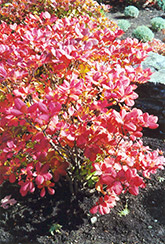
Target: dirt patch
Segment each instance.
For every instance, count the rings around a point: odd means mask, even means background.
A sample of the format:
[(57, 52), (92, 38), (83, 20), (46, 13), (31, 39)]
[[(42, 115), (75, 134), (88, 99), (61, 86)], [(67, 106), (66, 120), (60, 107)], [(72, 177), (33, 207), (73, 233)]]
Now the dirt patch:
[[(77, 199), (70, 195), (67, 184), (63, 187), (57, 186), (55, 196), (46, 195), (45, 199), (39, 197), (39, 193), (34, 195), (31, 194), (23, 198), (20, 195), (16, 186), (6, 183), (1, 188), (1, 196), (12, 193), (12, 197), (18, 200), (18, 203), (7, 210), (1, 209), (0, 216), (0, 243), (13, 244), (51, 244), (55, 243), (62, 244), (74, 244), (78, 243), (85, 244), (125, 244), (123, 243), (132, 244), (149, 244), (164, 244), (164, 239), (165, 231), (164, 227), (165, 223), (164, 215), (165, 197), (165, 188), (163, 171), (159, 171), (149, 182), (147, 188), (141, 190), (139, 195), (135, 197), (129, 194), (123, 196), (117, 206), (113, 209), (109, 215), (102, 216), (96, 215), (97, 220), (93, 225), (91, 222), (92, 215), (89, 214), (89, 209), (96, 200), (97, 194), (92, 194), (85, 192), (78, 193)], [(154, 148), (165, 149), (161, 139), (150, 138), (144, 137), (144, 143), (149, 144)], [(50, 227), (55, 223), (61, 225), (60, 233), (56, 233), (53, 237), (49, 231)], [(125, 216), (120, 215), (121, 211), (127, 206), (129, 213)]]
[[(165, 18), (165, 12), (164, 14), (163, 10), (159, 10), (153, 7), (149, 8), (140, 9), (139, 14), (140, 15), (136, 18), (133, 18), (125, 17), (124, 12), (124, 6), (121, 5), (117, 6), (113, 6), (112, 10), (111, 8), (109, 12), (105, 15), (112, 20), (117, 23), (118, 20), (121, 19), (127, 19), (130, 23), (131, 24), (130, 28), (126, 31), (124, 35), (122, 35), (122, 39), (124, 39), (128, 37), (133, 38), (132, 33), (136, 27), (137, 28), (139, 26), (144, 25), (150, 28), (151, 28), (151, 19), (156, 17), (160, 17)], [(157, 32), (152, 30), (154, 34), (154, 38), (158, 39), (162, 41), (165, 39), (165, 36), (163, 31), (157, 31)]]

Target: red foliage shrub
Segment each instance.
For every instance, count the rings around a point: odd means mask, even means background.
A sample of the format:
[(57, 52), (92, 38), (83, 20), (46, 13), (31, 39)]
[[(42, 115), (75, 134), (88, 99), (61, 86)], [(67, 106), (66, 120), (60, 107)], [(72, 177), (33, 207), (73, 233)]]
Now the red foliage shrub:
[(0, 154), (1, 183), (8, 180), (12, 183), (17, 181), (20, 186), (20, 192), (23, 197), (29, 192), (34, 193), (36, 188), (41, 190), (40, 195), (44, 196), (47, 189), (50, 194), (54, 194), (54, 184), (63, 177), (77, 183), (80, 189), (89, 179), (96, 183), (96, 189), (103, 194), (91, 212), (95, 213), (99, 209), (101, 214), (108, 213), (120, 194), (128, 191), (132, 194), (137, 195), (140, 187), (145, 187), (144, 177), (149, 178), (151, 173), (155, 173), (158, 168), (163, 168), (164, 159), (161, 151), (157, 150), (152, 152), (150, 148), (142, 145), (142, 127), (157, 128), (157, 117), (144, 113), (140, 109), (132, 108), (135, 100), (138, 96), (135, 91), (137, 87), (136, 83), (143, 83), (147, 82), (151, 74), (149, 69), (142, 70), (141, 63), (150, 50), (149, 46), (132, 39), (120, 40), (115, 39), (123, 33), (107, 19), (105, 27), (101, 24), (99, 19), (84, 15), (75, 17), (70, 16), (61, 18), (48, 12), (43, 12), (39, 15), (28, 13), (23, 22), (11, 24), (1, 22), (0, 45), (1, 58), (0, 63)]

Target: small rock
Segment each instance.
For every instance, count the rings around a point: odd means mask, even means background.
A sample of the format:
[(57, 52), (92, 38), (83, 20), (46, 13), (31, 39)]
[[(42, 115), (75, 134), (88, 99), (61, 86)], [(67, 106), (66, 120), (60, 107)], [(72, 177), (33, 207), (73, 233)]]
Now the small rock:
[(165, 69), (165, 56), (159, 54), (154, 52), (149, 52), (148, 55), (148, 57), (142, 62), (143, 68), (148, 68), (149, 66), (152, 70), (153, 68), (153, 72), (155, 70)]
[(143, 69), (150, 68), (152, 72), (154, 72), (151, 76), (150, 82), (156, 83), (160, 83), (165, 84), (165, 56), (161, 55), (157, 53), (151, 52), (149, 52), (148, 56), (142, 63), (142, 65)]
[(12, 235), (4, 230), (0, 229), (0, 243), (6, 244), (9, 243), (14, 243), (14, 239)]
[(95, 217), (93, 217), (90, 219), (91, 223), (91, 224), (95, 224), (97, 221), (97, 217), (93, 216)]
[(159, 70), (153, 73), (151, 76), (150, 82), (156, 83), (160, 83), (165, 84), (165, 68), (160, 70)]

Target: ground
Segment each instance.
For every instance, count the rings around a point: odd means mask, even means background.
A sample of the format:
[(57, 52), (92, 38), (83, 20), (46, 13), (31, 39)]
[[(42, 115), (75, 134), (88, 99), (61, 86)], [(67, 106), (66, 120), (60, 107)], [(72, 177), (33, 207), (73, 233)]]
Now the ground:
[[(133, 38), (132, 33), (135, 28), (139, 26), (144, 25), (150, 28), (151, 28), (151, 19), (156, 17), (160, 17), (165, 18), (165, 13), (161, 10), (159, 10), (153, 7), (141, 9), (140, 8), (139, 15), (137, 18), (131, 18), (125, 17), (124, 12), (124, 6), (117, 6), (113, 7), (107, 15), (107, 16), (115, 22), (118, 23), (116, 22), (120, 19), (127, 19), (131, 24), (131, 26), (130, 27), (122, 37), (124, 39), (127, 37)], [(165, 39), (165, 36), (163, 31), (157, 31), (159, 32), (153, 31), (154, 35), (154, 38), (159, 39), (162, 41)]]
[[(148, 187), (140, 190), (140, 194), (136, 197), (129, 194), (124, 195), (110, 214), (103, 216), (97, 215), (95, 219), (89, 214), (89, 210), (96, 200), (97, 194), (86, 192), (80, 192), (76, 198), (70, 195), (67, 183), (64, 188), (59, 185), (56, 190), (56, 194), (53, 196), (48, 195), (44, 198), (40, 198), (39, 194), (31, 195), (22, 198), (19, 193), (19, 189), (15, 185), (8, 184), (7, 182), (0, 187), (1, 198), (10, 194), (19, 202), (7, 210), (0, 208), (0, 244), (77, 244), (164, 244), (165, 228), (164, 230), (165, 220), (164, 216), (165, 210), (165, 182), (164, 171), (159, 171), (148, 183)], [(144, 143), (154, 149), (158, 148), (165, 151), (165, 145), (162, 132), (160, 127), (155, 134), (152, 130), (145, 132)], [(141, 104), (140, 99), (145, 99), (146, 93), (154, 96), (155, 92), (153, 88), (154, 84), (139, 88), (140, 97), (137, 101), (138, 107)], [(144, 21), (148, 21), (146, 17), (148, 12), (151, 19), (152, 15), (163, 13), (153, 9), (140, 11), (141, 15), (140, 19), (144, 24)], [(58, 224), (62, 226), (52, 236), (49, 230), (53, 224)], [(157, 91), (161, 93), (165, 90), (165, 85), (157, 86)], [(123, 209), (128, 209), (128, 215), (121, 215)], [(162, 33), (156, 33), (156, 37), (162, 39)], [(112, 12), (113, 18), (116, 18), (117, 12)], [(144, 105), (143, 110), (147, 109), (147, 105)], [(94, 219), (94, 224), (90, 221)], [(130, 20), (135, 24), (134, 20)], [(132, 32), (130, 31), (128, 35)], [(155, 101), (156, 104), (156, 96)]]
[[(0, 244), (11, 244), (78, 244), (147, 244), (164, 244), (164, 239), (165, 231), (164, 227), (165, 223), (164, 215), (165, 197), (165, 186), (164, 182), (163, 171), (159, 171), (148, 183), (147, 188), (140, 190), (140, 194), (136, 197), (129, 194), (124, 195), (116, 207), (112, 210), (110, 214), (104, 216), (96, 215), (97, 220), (93, 225), (91, 222), (92, 215), (89, 214), (89, 209), (96, 200), (96, 194), (81, 192), (76, 199), (70, 195), (68, 187), (62, 188), (58, 187), (54, 196), (47, 195), (45, 198), (40, 198), (39, 195), (29, 195), (25, 198), (21, 198), (16, 187), (8, 184), (4, 184), (1, 190), (1, 195), (11, 194), (18, 200), (17, 204), (7, 210), (1, 210), (0, 215)], [(144, 142), (150, 145), (154, 149), (159, 148), (164, 150), (163, 140), (155, 138), (144, 137)], [(56, 233), (52, 236), (49, 231), (50, 227), (55, 223), (61, 225), (60, 233)], [(126, 205), (129, 212), (126, 216), (121, 216), (121, 211), (125, 209)]]

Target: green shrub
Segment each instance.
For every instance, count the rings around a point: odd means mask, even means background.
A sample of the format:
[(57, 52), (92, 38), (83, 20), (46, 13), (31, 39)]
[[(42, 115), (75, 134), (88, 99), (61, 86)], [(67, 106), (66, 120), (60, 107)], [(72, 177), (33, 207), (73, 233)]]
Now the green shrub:
[(134, 30), (132, 34), (133, 34), (133, 36), (139, 40), (141, 40), (143, 42), (152, 41), (153, 37), (154, 39), (154, 34), (148, 27), (143, 25), (144, 26), (139, 26)]
[(129, 21), (127, 20), (122, 19), (117, 21), (119, 22), (117, 23), (121, 30), (122, 29), (123, 31), (127, 31), (131, 25)]
[(130, 17), (137, 18), (139, 14), (139, 12), (138, 8), (137, 8), (134, 6), (130, 5), (130, 6), (125, 7), (124, 11), (124, 15), (127, 17)]
[(164, 12), (165, 10), (165, 0), (157, 0), (157, 4)]
[(165, 29), (165, 20), (161, 17), (156, 17), (151, 20), (152, 29), (158, 31), (163, 30), (161, 29)]

